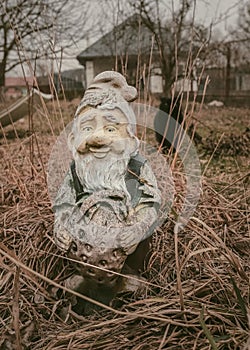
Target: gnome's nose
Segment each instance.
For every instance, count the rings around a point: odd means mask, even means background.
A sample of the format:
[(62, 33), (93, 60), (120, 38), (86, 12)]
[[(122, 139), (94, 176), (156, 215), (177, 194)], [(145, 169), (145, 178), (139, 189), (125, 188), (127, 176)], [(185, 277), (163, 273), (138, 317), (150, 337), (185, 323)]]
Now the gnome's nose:
[(98, 131), (93, 134), (86, 140), (86, 144), (89, 146), (100, 147), (105, 145), (109, 145), (110, 143), (110, 141), (108, 137), (106, 136), (105, 135), (103, 131)]

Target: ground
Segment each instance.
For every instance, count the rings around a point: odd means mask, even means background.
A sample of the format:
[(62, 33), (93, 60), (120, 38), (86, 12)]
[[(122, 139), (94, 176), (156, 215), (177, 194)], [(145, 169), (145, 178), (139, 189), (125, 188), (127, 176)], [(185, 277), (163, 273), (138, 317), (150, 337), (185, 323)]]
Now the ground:
[[(250, 110), (225, 107), (218, 108), (196, 105), (187, 116), (187, 124), (192, 121), (202, 139), (195, 145), (201, 163), (202, 181), (202, 195), (193, 217), (183, 231), (174, 234), (175, 212), (179, 210), (186, 189), (180, 162), (172, 157), (164, 156), (169, 162), (173, 173), (176, 195), (172, 210), (163, 225), (154, 232), (152, 250), (146, 275), (148, 283), (140, 294), (120, 295), (110, 307), (105, 307), (101, 313), (86, 317), (80, 316), (69, 309), (70, 295), (62, 286), (62, 282), (71, 271), (70, 262), (55, 246), (52, 239), (53, 219), (50, 197), (47, 188), (47, 164), (54, 142), (67, 123), (72, 120), (79, 99), (70, 102), (58, 101), (47, 103), (47, 107), (1, 131), (1, 163), (0, 178), (1, 184), (0, 303), (0, 349), (83, 349), (132, 349), (136, 350), (157, 349), (189, 350), (222, 349), (249, 349), (249, 256), (250, 244), (249, 221), (249, 130)], [(149, 131), (149, 140), (156, 145), (153, 136)]]

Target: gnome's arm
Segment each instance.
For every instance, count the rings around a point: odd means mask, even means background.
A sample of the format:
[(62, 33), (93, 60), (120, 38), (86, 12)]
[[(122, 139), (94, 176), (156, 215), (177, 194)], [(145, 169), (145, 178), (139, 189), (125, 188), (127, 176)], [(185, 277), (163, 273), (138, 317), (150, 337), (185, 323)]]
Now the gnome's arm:
[(144, 235), (147, 237), (151, 234), (157, 225), (159, 213), (158, 214), (161, 203), (161, 197), (160, 192), (158, 188), (156, 179), (151, 167), (147, 161), (141, 168), (140, 174), (140, 178), (141, 186), (138, 188), (142, 191), (141, 193), (141, 197), (138, 204), (135, 209), (136, 216), (138, 221), (144, 222), (148, 227), (145, 232), (141, 232), (142, 238)]
[(161, 203), (161, 196), (160, 191), (158, 188), (157, 181), (151, 167), (147, 161), (141, 168), (140, 175), (140, 180), (142, 184), (139, 188), (142, 192), (142, 195), (139, 204), (146, 204), (146, 206), (154, 206), (157, 212), (159, 208)]
[(53, 207), (55, 214), (54, 230), (54, 234), (55, 244), (63, 250), (67, 250), (71, 244), (72, 238), (69, 232), (68, 226), (69, 224), (69, 220), (75, 207), (75, 195), (73, 183), (73, 180), (71, 176), (71, 172), (68, 172), (57, 194)]

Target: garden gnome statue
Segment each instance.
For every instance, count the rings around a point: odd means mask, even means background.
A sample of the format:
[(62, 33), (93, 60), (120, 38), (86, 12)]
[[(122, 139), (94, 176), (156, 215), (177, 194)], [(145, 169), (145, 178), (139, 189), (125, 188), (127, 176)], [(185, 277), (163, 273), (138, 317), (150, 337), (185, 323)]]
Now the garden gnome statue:
[[(102, 303), (109, 304), (117, 293), (132, 288), (129, 278), (121, 277), (119, 273), (138, 276), (143, 269), (145, 258), (149, 248), (149, 239), (157, 224), (160, 204), (160, 195), (155, 177), (150, 166), (145, 158), (139, 154), (139, 141), (136, 135), (136, 117), (129, 103), (137, 98), (137, 90), (127, 84), (126, 80), (120, 73), (112, 71), (106, 71), (96, 76), (86, 91), (77, 109), (68, 141), (73, 158), (71, 166), (57, 194), (54, 205), (55, 217), (54, 236), (57, 246), (66, 252), (69, 257), (82, 263), (77, 263), (76, 274), (67, 280), (67, 286)], [(78, 306), (78, 313), (87, 313), (94, 305), (85, 302), (84, 306)]]

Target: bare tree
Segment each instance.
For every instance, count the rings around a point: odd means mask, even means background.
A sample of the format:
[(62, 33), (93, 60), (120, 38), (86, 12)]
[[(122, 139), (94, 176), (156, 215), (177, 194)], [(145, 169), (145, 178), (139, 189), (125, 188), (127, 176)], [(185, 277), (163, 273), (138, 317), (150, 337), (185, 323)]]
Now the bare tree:
[(249, 0), (243, 4), (239, 5), (239, 12), (238, 17), (237, 26), (232, 35), (233, 40), (238, 44), (238, 53), (240, 53), (237, 58), (237, 63), (242, 65), (245, 64), (249, 64), (250, 60), (249, 50), (250, 48), (250, 2)]
[(240, 35), (245, 38), (250, 40), (250, 1), (247, 1), (247, 2), (239, 7), (239, 11), (238, 24), (239, 28), (238, 35)]
[(2, 86), (4, 84), (5, 74), (16, 66), (25, 62), (31, 62), (39, 58), (47, 58), (56, 52), (60, 52), (65, 48), (71, 46), (85, 35), (87, 19), (89, 1), (50, 0), (1, 0), (0, 5), (0, 73)]
[[(186, 76), (191, 76), (195, 58), (200, 49), (207, 39), (207, 30), (202, 26), (195, 23), (195, 18), (194, 14), (195, 8), (195, 0), (180, 0), (174, 9), (173, 2), (156, 0), (152, 1), (148, 0), (135, 0), (130, 3), (140, 15), (142, 23), (150, 30), (154, 38), (159, 57), (161, 71), (164, 81), (164, 91), (166, 95), (169, 94), (170, 88), (177, 77), (179, 73), (185, 73)], [(183, 72), (178, 72), (178, 63), (180, 59), (185, 57), (186, 61), (186, 65)]]

